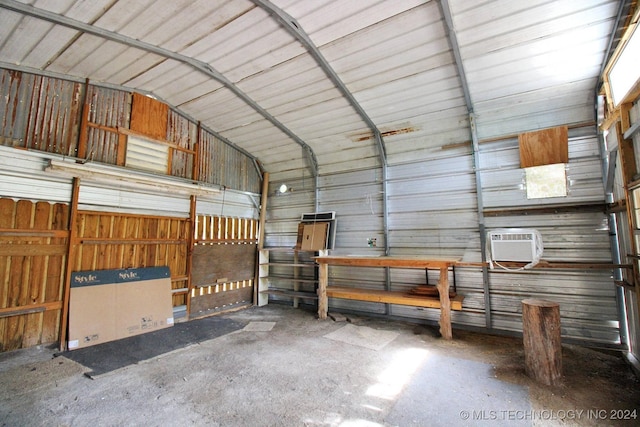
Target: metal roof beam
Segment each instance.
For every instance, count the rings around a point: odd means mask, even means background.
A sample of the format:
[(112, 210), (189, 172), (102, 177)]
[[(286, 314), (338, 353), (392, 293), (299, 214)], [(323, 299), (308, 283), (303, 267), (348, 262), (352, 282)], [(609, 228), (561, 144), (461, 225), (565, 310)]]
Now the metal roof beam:
[(202, 61), (129, 37), (45, 10), (12, 0), (0, 0), (0, 7), (18, 13), (40, 19), (112, 41), (116, 42), (186, 64), (219, 82), (223, 85), (275, 126), (302, 147), (307, 156), (309, 166), (314, 176), (318, 174), (318, 164), (317, 159), (311, 147), (242, 91), (223, 75), (208, 64)]
[(463, 91), (464, 97), (468, 111), (471, 115), (474, 111), (474, 109), (469, 90), (466, 75), (464, 68), (459, 46), (453, 23), (450, 6), (448, 0), (440, 0), (439, 4), (446, 26), (446, 30), (450, 46), (454, 56), (455, 62)]
[(291, 34), (303, 45), (332, 82), (367, 125), (373, 133), (379, 152), (382, 165), (387, 165), (386, 150), (381, 133), (375, 124), (367, 114), (321, 53), (317, 47), (294, 18), (268, 0), (252, 0), (252, 2), (265, 10), (272, 16)]

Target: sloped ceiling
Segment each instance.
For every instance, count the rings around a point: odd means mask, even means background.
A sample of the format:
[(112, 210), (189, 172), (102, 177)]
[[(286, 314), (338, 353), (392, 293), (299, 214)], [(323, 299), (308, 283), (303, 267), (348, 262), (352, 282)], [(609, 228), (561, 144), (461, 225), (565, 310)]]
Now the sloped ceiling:
[(0, 0), (0, 66), (78, 77), (150, 93), (181, 110), (255, 156), (268, 172), (284, 174), (302, 167), (321, 173), (406, 161), (427, 157), (447, 146), (470, 141), (470, 113), (474, 114), (478, 138), (491, 138), (534, 129), (593, 120), (594, 98), (599, 75), (609, 48), (623, 2), (602, 0), (561, 1), (465, 0), (317, 0), (38, 0), (26, 1)]

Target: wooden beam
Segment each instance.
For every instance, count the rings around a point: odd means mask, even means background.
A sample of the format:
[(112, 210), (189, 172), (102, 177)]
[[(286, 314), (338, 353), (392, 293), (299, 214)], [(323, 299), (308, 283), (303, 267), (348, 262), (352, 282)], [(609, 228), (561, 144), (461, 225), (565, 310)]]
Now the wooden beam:
[(75, 255), (76, 249), (79, 244), (77, 236), (77, 227), (78, 205), (80, 185), (80, 179), (76, 177), (73, 181), (72, 193), (70, 203), (70, 211), (68, 227), (70, 234), (68, 241), (68, 249), (66, 258), (65, 275), (65, 279), (63, 293), (63, 301), (60, 325), (59, 344), (60, 352), (66, 348), (66, 341), (68, 325), (68, 321), (70, 294), (71, 276), (73, 265), (75, 261)]
[(116, 245), (120, 244), (137, 245), (155, 245), (159, 244), (176, 245), (180, 245), (188, 242), (190, 239), (146, 239), (140, 238), (118, 239), (90, 238), (80, 238), (79, 243), (82, 244), (107, 245), (113, 244)]
[(27, 229), (12, 229), (0, 228), (0, 237), (20, 237), (53, 238), (66, 238), (69, 234), (68, 230), (49, 230)]
[(630, 102), (621, 104), (620, 110), (621, 133), (624, 139), (624, 134), (631, 126), (631, 122), (630, 111), (634, 105)]
[(39, 313), (47, 311), (58, 310), (62, 308), (62, 301), (56, 301), (54, 302), (49, 302), (45, 303), (33, 304), (25, 306), (2, 308), (0, 308), (0, 318), (9, 317), (27, 314)]
[(55, 245), (51, 244), (26, 244), (13, 243), (9, 244), (0, 244), (0, 256), (46, 256), (65, 255), (68, 247), (66, 244)]
[(265, 172), (263, 175), (262, 186), (262, 191), (260, 209), (259, 229), (258, 250), (264, 249), (265, 234), (264, 230), (266, 219), (267, 204), (268, 200), (269, 177), (269, 173)]
[(620, 118), (620, 110), (621, 109), (617, 108), (611, 112), (604, 120), (601, 124), (600, 127), (601, 130), (607, 130), (613, 126), (615, 122), (619, 120)]
[(187, 247), (186, 272), (187, 282), (186, 309), (187, 319), (189, 319), (191, 314), (190, 312), (191, 308), (191, 297), (193, 286), (192, 274), (193, 264), (193, 256), (195, 244), (195, 227), (197, 216), (197, 199), (195, 195), (191, 195), (190, 200), (189, 236)]
[(79, 133), (78, 137), (77, 152), (77, 157), (82, 159), (86, 158), (87, 149), (88, 131), (88, 120), (90, 109), (90, 105), (88, 99), (89, 83), (89, 79), (85, 79), (85, 86), (84, 99), (82, 105), (81, 119)]

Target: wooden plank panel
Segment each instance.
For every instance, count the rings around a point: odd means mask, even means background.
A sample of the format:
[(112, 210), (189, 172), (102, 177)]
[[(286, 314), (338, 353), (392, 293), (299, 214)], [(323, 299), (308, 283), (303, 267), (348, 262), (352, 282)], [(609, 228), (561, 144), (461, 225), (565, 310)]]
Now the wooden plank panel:
[[(34, 203), (26, 200), (15, 202), (10, 199), (1, 199), (0, 204), (0, 229), (16, 231), (6, 234), (6, 245), (0, 246), (0, 251), (5, 255), (0, 257), (0, 273), (2, 278), (1, 311), (20, 313), (0, 320), (0, 334), (2, 350), (33, 346), (45, 342), (51, 342), (55, 340), (60, 329), (60, 314), (63, 273), (62, 264), (66, 258), (68, 229), (68, 206), (63, 204), (52, 205), (46, 202)], [(27, 309), (24, 313), (16, 312), (16, 308), (32, 306), (42, 304), (55, 308), (52, 312), (37, 313)], [(37, 238), (30, 238), (31, 234)]]
[(242, 303), (251, 304), (253, 296), (253, 286), (248, 286), (246, 287), (214, 293), (194, 296), (191, 300), (191, 311), (192, 315), (204, 314), (212, 310), (221, 309), (227, 306), (242, 304)]
[[(11, 256), (8, 278), (7, 308), (27, 305), (28, 295), (29, 294), (28, 285), (29, 274), (31, 262), (30, 258), (26, 256)], [(17, 349), (21, 347), (24, 330), (24, 316), (15, 316), (7, 319), (5, 325), (3, 348), (5, 350)], [(16, 203), (15, 212), (15, 228), (22, 229), (26, 229), (30, 228), (32, 215), (34, 209), (34, 205), (31, 201), (21, 200)]]
[(256, 248), (256, 244), (225, 245), (221, 244), (219, 245), (198, 245), (194, 247), (192, 278), (192, 282), (194, 286), (201, 286), (215, 284), (217, 280), (224, 279), (228, 282), (232, 282), (252, 279), (255, 274)]
[(167, 136), (168, 106), (161, 102), (146, 96), (137, 93), (133, 93), (131, 117), (130, 129), (137, 132), (147, 135), (154, 138), (165, 140)]
[[(0, 277), (2, 280), (0, 283), (0, 308), (8, 307), (9, 285), (10, 287), (9, 274), (11, 263), (11, 258), (7, 256), (0, 256)], [(15, 207), (15, 203), (12, 199), (2, 198), (0, 201), (0, 227), (6, 229), (10, 229), (14, 227)], [(4, 340), (8, 319), (0, 318), (0, 351), (4, 351), (8, 350), (5, 345)]]
[(520, 167), (523, 168), (561, 163), (568, 163), (568, 126), (562, 126), (533, 132), (524, 133), (519, 135), (520, 159)]
[[(91, 271), (96, 269), (96, 264), (98, 252), (96, 245), (81, 245), (82, 249), (81, 264), (78, 271)], [(97, 237), (99, 228), (99, 215), (81, 214), (84, 219), (83, 223), (82, 234), (78, 235), (79, 238), (90, 237)]]
[[(110, 252), (109, 245), (97, 245), (96, 249), (97, 253), (96, 268), (98, 270), (109, 269), (110, 261)], [(98, 218), (97, 238), (109, 238), (111, 234), (111, 230), (113, 217), (110, 215), (99, 215)]]
[[(32, 274), (30, 298), (30, 303), (44, 302), (48, 261), (48, 256), (39, 256), (33, 258), (32, 265)], [(39, 230), (44, 230), (49, 229), (52, 221), (52, 205), (47, 202), (37, 202), (35, 208), (35, 212), (33, 228)], [(51, 246), (51, 239), (49, 238), (42, 242), (48, 246)], [(66, 253), (67, 247), (63, 244), (63, 250), (61, 254)]]
[[(109, 245), (111, 249), (110, 251), (111, 255), (111, 261), (108, 269), (113, 269), (124, 268), (124, 264), (123, 260), (124, 254), (124, 245)], [(123, 216), (113, 216), (113, 223), (110, 237), (115, 238), (124, 238), (126, 235), (126, 228), (127, 218)]]
[[(186, 258), (190, 226), (187, 219), (183, 218), (83, 211), (79, 215), (77, 228), (81, 234), (78, 239), (80, 243), (78, 253), (82, 253), (82, 259), (73, 271), (90, 270), (93, 263), (96, 269), (117, 269), (159, 266), (169, 265), (173, 277), (185, 276), (186, 272)], [(174, 301), (184, 302), (185, 295), (177, 295)], [(185, 283), (173, 283), (180, 288)]]
[[(44, 301), (48, 303), (51, 302), (62, 302), (64, 278), (64, 271), (63, 267), (66, 262), (66, 253), (61, 256), (49, 256), (48, 263)], [(48, 343), (56, 341), (59, 335), (61, 316), (61, 309), (44, 311), (43, 316), (41, 338), (41, 343)], [(51, 229), (56, 230), (68, 229), (69, 223), (69, 205), (59, 203), (54, 205), (52, 209), (52, 216)], [(51, 244), (68, 244), (68, 238), (51, 238)]]
[[(149, 218), (145, 227), (145, 237), (150, 239), (154, 239), (158, 237), (158, 233), (159, 221), (157, 218)], [(156, 266), (157, 257), (158, 249), (158, 245), (148, 245), (147, 248), (145, 264), (148, 266)]]
[[(136, 245), (132, 244), (122, 245), (123, 247), (122, 268), (132, 268), (138, 265), (137, 254), (137, 249)], [(132, 239), (137, 237), (139, 222), (139, 218), (135, 217), (128, 217), (125, 226), (125, 238), (132, 238)]]
[[(28, 283), (29, 291), (28, 304), (36, 304), (44, 301), (46, 282), (46, 270), (48, 255), (32, 256), (31, 277)], [(41, 342), (41, 337), (43, 313), (34, 313), (25, 316), (24, 332), (22, 344), (22, 347), (26, 348), (36, 345)], [(48, 229), (50, 224), (51, 208), (51, 204), (44, 202), (39, 202), (35, 204), (35, 210), (33, 224), (33, 228), (39, 230)], [(47, 248), (51, 246), (47, 244), (50, 239), (47, 239), (39, 246)], [(67, 249), (66, 245), (59, 245), (63, 247), (62, 253), (65, 253)]]

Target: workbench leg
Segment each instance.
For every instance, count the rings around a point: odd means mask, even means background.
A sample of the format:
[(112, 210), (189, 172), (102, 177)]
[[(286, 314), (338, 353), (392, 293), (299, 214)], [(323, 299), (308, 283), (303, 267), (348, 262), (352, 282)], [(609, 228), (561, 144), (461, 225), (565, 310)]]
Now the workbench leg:
[(328, 306), (328, 300), (326, 291), (328, 283), (328, 264), (323, 263), (318, 265), (318, 291), (317, 289), (318, 296), (318, 315), (319, 319), (323, 320), (327, 318)]
[(439, 292), (440, 306), (440, 333), (442, 337), (447, 340), (452, 340), (451, 313), (451, 307), (449, 295), (449, 291), (448, 268), (441, 268), (439, 280), (437, 286)]

